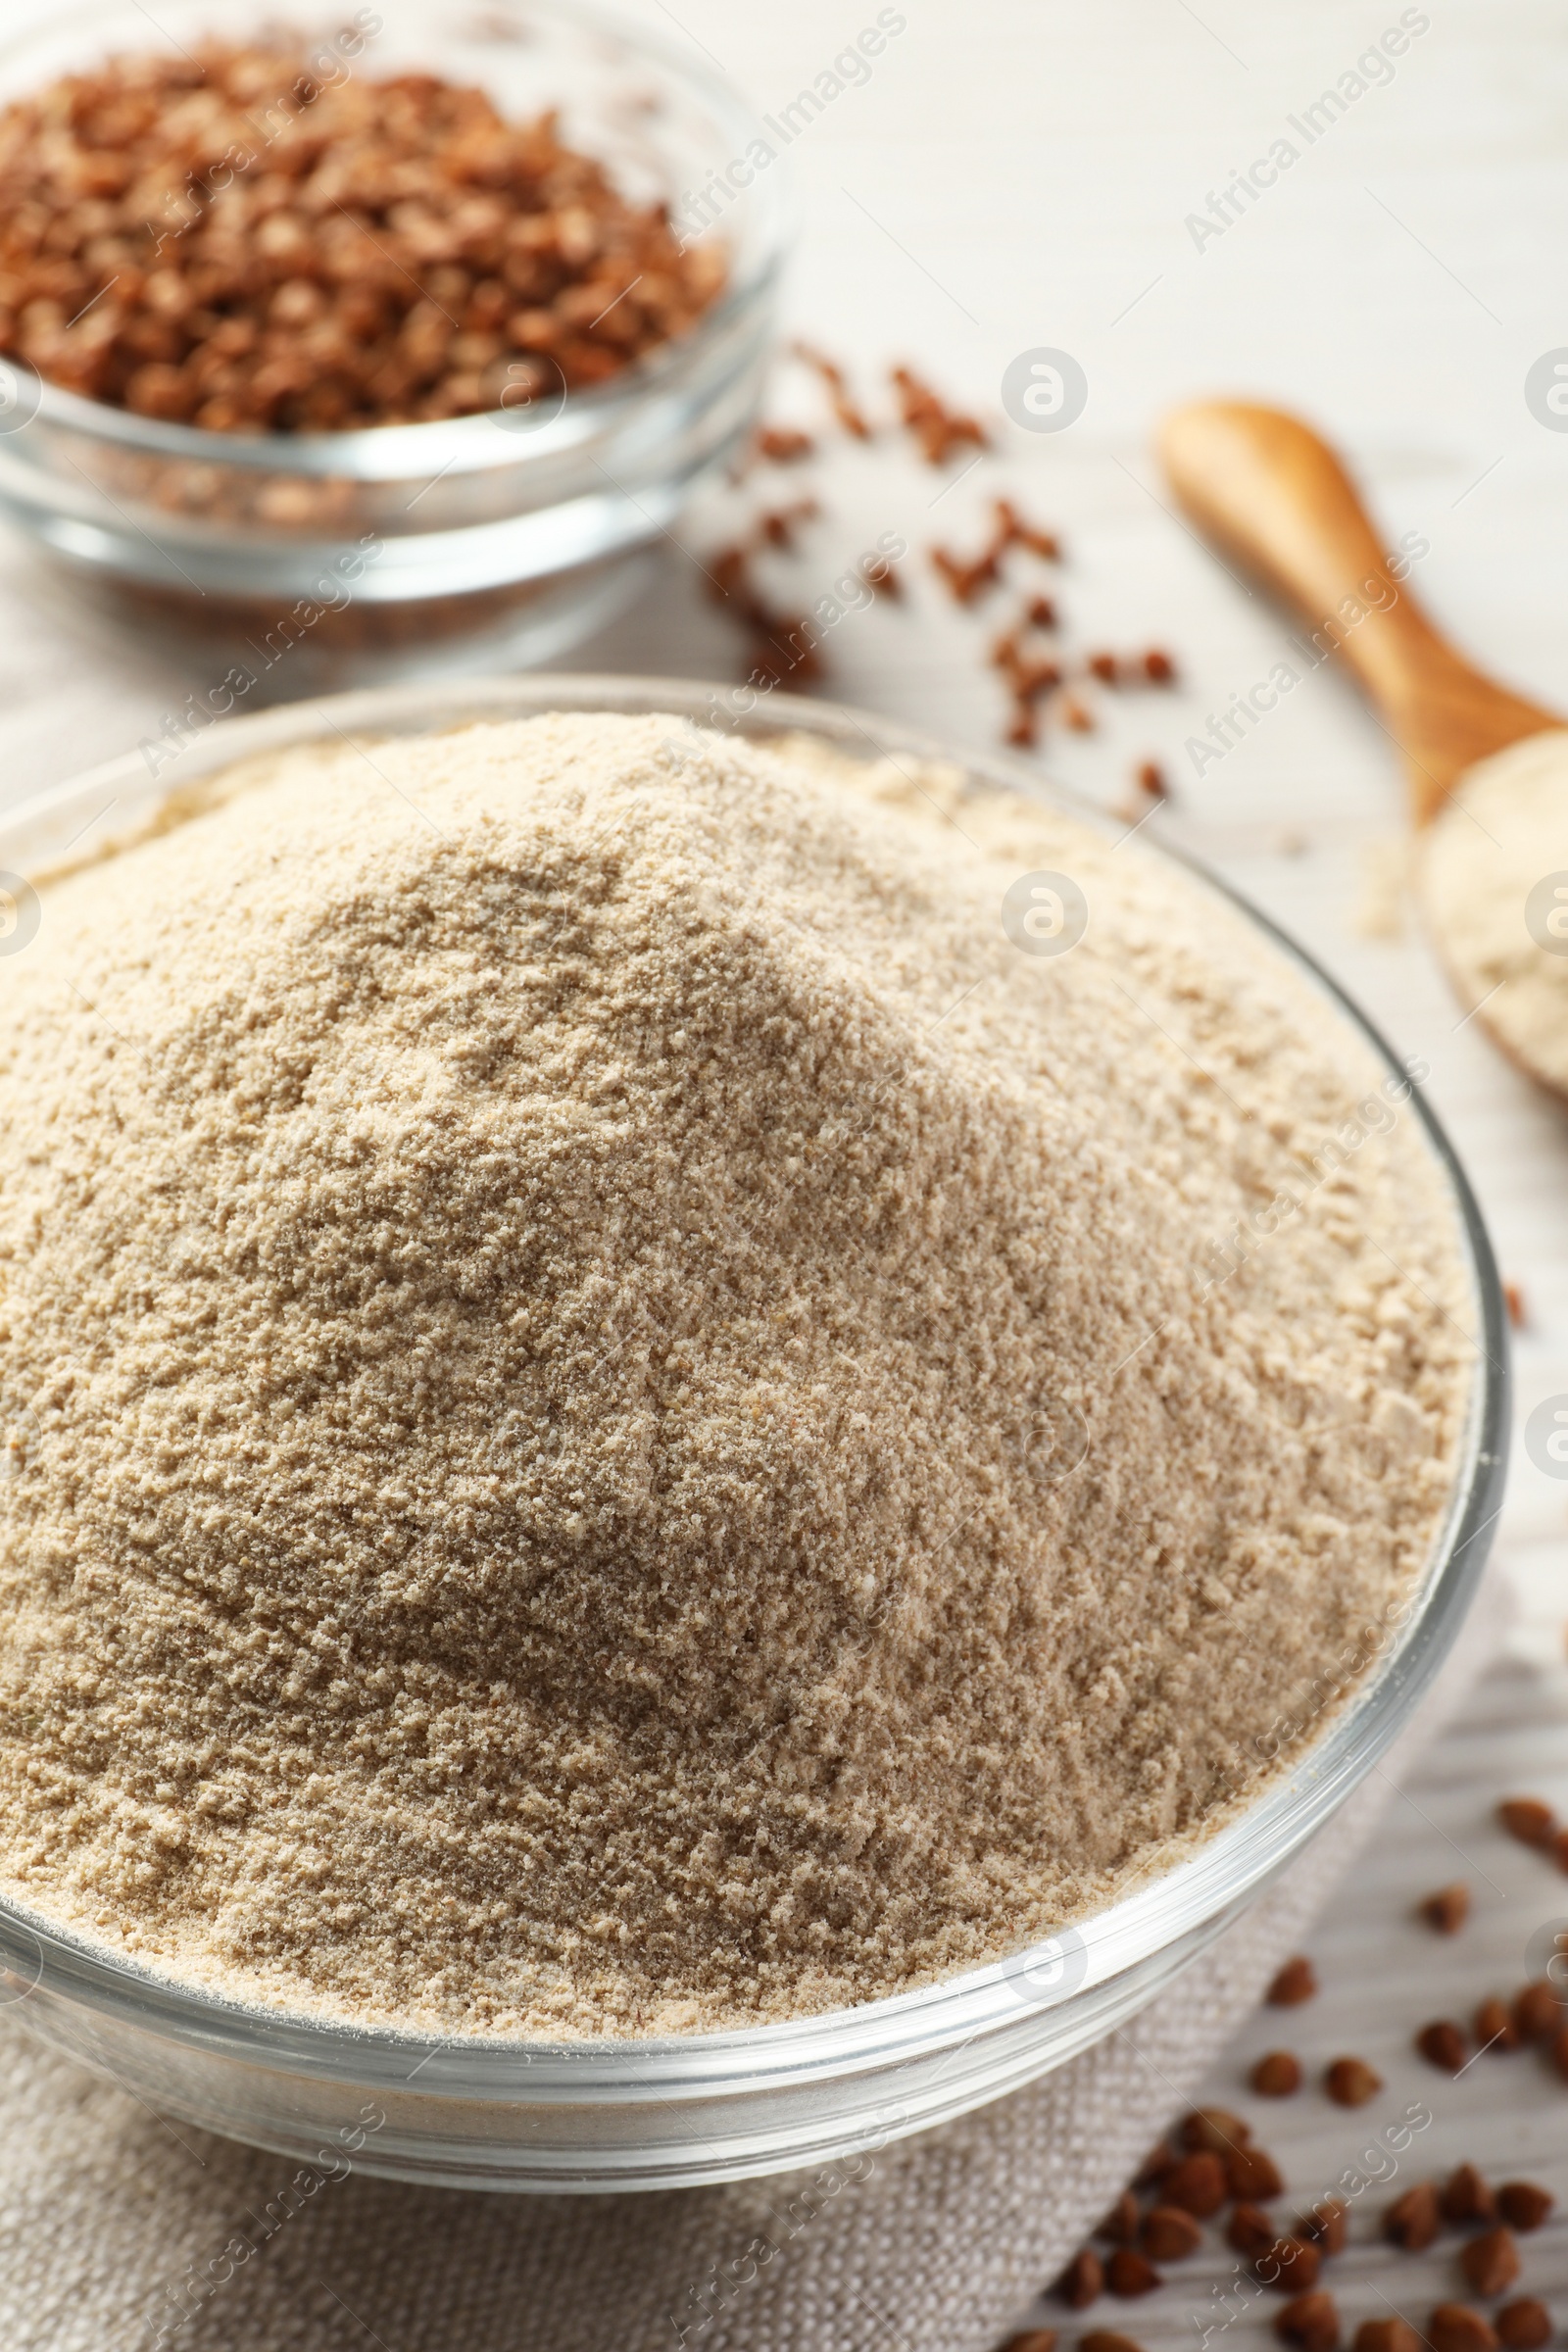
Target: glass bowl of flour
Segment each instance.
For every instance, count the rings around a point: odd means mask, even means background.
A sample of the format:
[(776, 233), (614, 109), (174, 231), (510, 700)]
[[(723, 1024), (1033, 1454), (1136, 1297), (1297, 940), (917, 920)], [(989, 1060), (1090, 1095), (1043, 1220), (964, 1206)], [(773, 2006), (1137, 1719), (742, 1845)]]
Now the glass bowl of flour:
[(669, 2187), (852, 2158), (1017, 2088), (1103, 2039), (1189, 1966), (1330, 1821), (1409, 1721), (1464, 1621), (1501, 1494), (1507, 1338), (1494, 1265), (1468, 1185), (1408, 1068), (1298, 949), (1220, 884), (1012, 765), (835, 707), (670, 682), (540, 676), (343, 696), (217, 725), (152, 773), (138, 755), (35, 798), (0, 824), (8, 1054), (0, 1231), (5, 1311), (0, 1577), (0, 1995), (10, 2019), (170, 2114), (272, 2148), (410, 2180), (536, 2191)]

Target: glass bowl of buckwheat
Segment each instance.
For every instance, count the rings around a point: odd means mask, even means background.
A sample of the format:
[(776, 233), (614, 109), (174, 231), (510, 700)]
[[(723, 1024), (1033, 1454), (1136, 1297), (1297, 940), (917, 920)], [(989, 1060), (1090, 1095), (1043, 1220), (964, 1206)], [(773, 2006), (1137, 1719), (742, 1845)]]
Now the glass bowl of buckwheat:
[(252, 703), (317, 685), (556, 654), (635, 595), (648, 555), (697, 483), (728, 461), (751, 424), (768, 343), (788, 213), (782, 164), (742, 103), (704, 63), (586, 10), (521, 0), (458, 13), (409, 0), (270, 26), (237, 0), (172, 0), (157, 16), (117, 0), (39, 27), (0, 56), (0, 510), (75, 600), (141, 627), (231, 648)]

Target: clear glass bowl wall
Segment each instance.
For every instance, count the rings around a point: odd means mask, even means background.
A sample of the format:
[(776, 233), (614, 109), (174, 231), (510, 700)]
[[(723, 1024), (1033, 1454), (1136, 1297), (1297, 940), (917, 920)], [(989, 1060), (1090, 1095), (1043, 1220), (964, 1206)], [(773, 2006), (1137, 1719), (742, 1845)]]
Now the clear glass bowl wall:
[[(522, 2190), (612, 2190), (727, 2180), (840, 2157), (954, 2117), (1059, 2066), (1123, 2023), (1197, 1956), (1336, 1812), (1404, 1727), (1456, 1636), (1477, 1584), (1500, 1495), (1507, 1412), (1506, 1325), (1496, 1271), (1475, 1202), (1449, 1145), (1417, 1091), (1411, 1103), (1450, 1194), (1468, 1263), (1479, 1356), (1466, 1436), (1448, 1508), (1413, 1614), (1389, 1651), (1291, 1771), (1183, 1860), (1064, 1937), (912, 1993), (844, 2012), (725, 2034), (557, 2046), (479, 2038), (444, 2042), (226, 2004), (51, 1930), (38, 1916), (0, 1903), (0, 2002), (16, 2024), (118, 2081), (151, 2107), (306, 2159), (366, 2132), (354, 2161), (362, 2170), (412, 2180)], [(276, 710), (216, 726), (154, 783), (135, 755), (42, 795), (0, 821), (0, 869), (42, 875), (93, 818), (104, 840), (133, 838), (172, 788), (192, 785), (243, 757), (347, 730), (371, 740), (559, 709), (670, 711), (710, 724), (724, 690), (659, 680), (537, 676), (460, 687), (385, 689)], [(1122, 831), (1010, 760), (970, 757), (871, 715), (777, 696), (735, 731), (758, 737), (803, 729), (856, 758), (902, 754), (954, 760), (982, 784), (1033, 793), (1108, 831)], [(1403, 1072), (1378, 1035), (1310, 959), (1244, 902), (1264, 952), (1286, 956), (1397, 1076)], [(1236, 895), (1190, 867), (1191, 888)], [(1162, 857), (1145, 837), (1129, 855)]]
[[(729, 190), (709, 230), (728, 254), (727, 290), (691, 332), (596, 389), (455, 420), (316, 435), (230, 434), (158, 421), (82, 398), (11, 368), (0, 408), (0, 513), (68, 572), (71, 595), (190, 647), (192, 635), (260, 655), (256, 701), (270, 691), (269, 637), (282, 627), (289, 650), (283, 692), (491, 661), (501, 644), (518, 660), (552, 659), (629, 599), (693, 489), (733, 454), (757, 412), (787, 231), (786, 164), (781, 160)], [(378, 0), (379, 28), (344, 69), (378, 75), (419, 68), (485, 88), (510, 119), (560, 109), (563, 137), (604, 161), (632, 195), (680, 207), (762, 135), (743, 102), (696, 57), (574, 4), (506, 0), (458, 11), (437, 0)], [(131, 0), (54, 20), (0, 51), (0, 104), (112, 56), (254, 34), (268, 12), (251, 0), (162, 0), (155, 17)], [(283, 15), (314, 43), (330, 40), (346, 13), (313, 6)]]

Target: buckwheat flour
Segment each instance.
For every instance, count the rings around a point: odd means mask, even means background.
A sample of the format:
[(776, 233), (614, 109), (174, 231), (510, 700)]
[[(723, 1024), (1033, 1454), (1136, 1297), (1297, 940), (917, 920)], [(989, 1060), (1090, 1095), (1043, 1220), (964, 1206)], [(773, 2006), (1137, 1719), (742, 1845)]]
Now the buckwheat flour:
[(1524, 740), (1468, 770), (1457, 792), (1421, 838), (1427, 910), (1445, 958), (1473, 1005), (1486, 1004), (1486, 1026), (1532, 1070), (1568, 1093), (1568, 730), (1551, 729)]
[[(231, 1994), (371, 2022), (548, 2034), (714, 2029), (867, 1999), (1002, 1953), (1131, 1883), (1316, 1728), (1374, 1622), (1421, 1571), (1451, 1478), (1473, 1353), (1449, 1204), (1398, 1089), (1323, 1001), (1205, 887), (1061, 815), (961, 792), (942, 770), (858, 769), (804, 745), (751, 751), (662, 718), (561, 716), (284, 760), (229, 803), (47, 889), (38, 940), (0, 966), (0, 1362), (14, 1474), (0, 1486), (0, 1889), (102, 1942)], [(1000, 919), (1008, 885), (1048, 869), (1083, 892), (1088, 932), (1068, 954), (1021, 952)]]

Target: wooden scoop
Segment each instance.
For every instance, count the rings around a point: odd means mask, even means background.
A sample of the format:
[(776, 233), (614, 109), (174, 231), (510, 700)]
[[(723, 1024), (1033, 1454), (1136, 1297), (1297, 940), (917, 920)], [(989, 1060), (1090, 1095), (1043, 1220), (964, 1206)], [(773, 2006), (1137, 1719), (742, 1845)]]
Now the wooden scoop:
[[(1435, 629), (1402, 580), (1396, 579), (1354, 488), (1334, 453), (1301, 421), (1279, 411), (1240, 403), (1212, 402), (1183, 408), (1166, 418), (1157, 441), (1176, 498), (1209, 539), (1292, 606), (1322, 644), (1332, 643), (1353, 670), (1403, 754), (1416, 828), (1431, 827), (1474, 764), (1525, 739), (1568, 723), (1484, 675)], [(1497, 1004), (1495, 1013), (1483, 1005), (1483, 984), (1433, 923), (1434, 937), (1457, 988), (1509, 1054), (1555, 1091), (1562, 1091), (1562, 1076), (1532, 1059)], [(1528, 855), (1517, 883), (1521, 907), (1542, 868)]]

